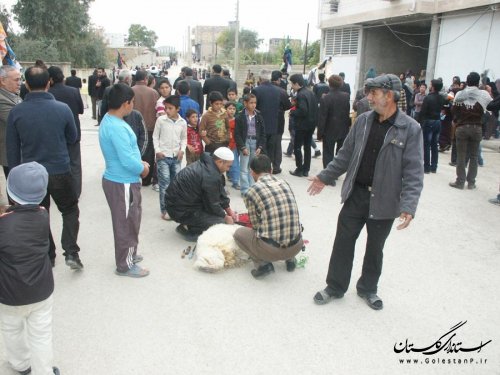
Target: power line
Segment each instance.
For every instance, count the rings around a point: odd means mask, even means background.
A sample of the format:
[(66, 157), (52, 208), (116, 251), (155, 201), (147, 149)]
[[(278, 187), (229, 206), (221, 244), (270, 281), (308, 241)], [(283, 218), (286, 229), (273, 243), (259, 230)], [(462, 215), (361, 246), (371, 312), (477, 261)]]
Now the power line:
[(413, 19), (404, 21), (396, 21), (388, 22), (384, 21), (384, 22), (371, 25), (362, 25), (363, 29), (379, 28), (388, 25), (394, 26), (393, 25), (399, 26), (400, 25), (405, 25), (415, 23), (419, 23), (427, 21), (432, 21), (433, 17), (437, 16), (437, 18), (442, 20), (447, 19), (460, 18), (466, 16), (475, 15), (487, 11), (491, 8), (489, 7), (484, 10), (471, 11), (466, 13), (452, 14), (446, 15), (429, 15), (428, 17), (424, 18)]
[[(445, 43), (440, 44), (434, 48), (438, 48), (444, 46), (445, 46), (454, 42), (458, 39), (464, 35), (471, 29), (475, 26), (475, 25), (483, 16), (489, 12), (490, 8), (487, 8), (487, 9), (483, 11), (477, 19), (467, 28), (460, 34), (453, 39)], [(399, 36), (398, 36), (396, 31), (395, 31), (385, 22), (384, 21), (384, 26), (386, 26), (395, 37), (402, 42), (407, 45), (414, 48), (418, 48), (424, 50), (429, 50), (429, 48), (418, 45), (413, 44), (403, 39)], [(421, 35), (419, 34), (405, 34), (408, 35)], [(439, 17), (442, 19), (445, 17)]]

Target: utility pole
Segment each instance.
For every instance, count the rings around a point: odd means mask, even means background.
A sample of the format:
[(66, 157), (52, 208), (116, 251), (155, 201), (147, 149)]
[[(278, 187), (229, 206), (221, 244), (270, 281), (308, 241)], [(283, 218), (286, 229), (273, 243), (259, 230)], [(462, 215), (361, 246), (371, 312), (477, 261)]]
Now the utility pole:
[(186, 50), (186, 54), (185, 61), (189, 61), (190, 64), (192, 62), (191, 39), (191, 30), (190, 26), (188, 26), (187, 31), (187, 37)]
[(303, 73), (304, 75), (306, 71), (307, 55), (308, 39), (309, 27), (309, 22), (307, 25), (306, 42), (305, 41), (304, 58)]
[(233, 76), (233, 80), (237, 81), (237, 75), (239, 60), (239, 0), (236, 0), (236, 11), (235, 32), (235, 46), (234, 61)]

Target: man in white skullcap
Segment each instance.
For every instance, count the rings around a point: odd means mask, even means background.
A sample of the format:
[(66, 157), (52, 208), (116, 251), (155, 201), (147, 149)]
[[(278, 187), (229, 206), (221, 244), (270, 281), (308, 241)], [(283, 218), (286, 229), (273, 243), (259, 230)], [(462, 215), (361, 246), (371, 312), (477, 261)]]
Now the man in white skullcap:
[(225, 181), (223, 174), (229, 170), (234, 159), (233, 151), (226, 147), (219, 147), (211, 154), (203, 153), (198, 161), (189, 165), (178, 173), (168, 187), (165, 196), (167, 211), (170, 217), (180, 224), (175, 230), (187, 240), (195, 242), (201, 233), (213, 225), (221, 223), (233, 224), (235, 215), (229, 205), (230, 201), (224, 189)]

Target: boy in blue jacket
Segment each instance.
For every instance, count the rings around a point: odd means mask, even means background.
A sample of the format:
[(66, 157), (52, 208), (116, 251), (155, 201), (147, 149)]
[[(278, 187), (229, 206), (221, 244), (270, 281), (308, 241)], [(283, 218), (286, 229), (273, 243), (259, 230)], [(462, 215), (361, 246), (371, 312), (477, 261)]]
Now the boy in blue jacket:
[(116, 274), (121, 276), (142, 277), (149, 275), (149, 270), (139, 267), (136, 263), (142, 261), (143, 257), (137, 254), (138, 238), (142, 213), (141, 198), (141, 178), (149, 174), (149, 164), (141, 160), (141, 156), (137, 144), (136, 136), (130, 127), (122, 118), (132, 112), (134, 103), (134, 91), (126, 84), (118, 83), (111, 88), (108, 101), (109, 111), (102, 119), (99, 131), (99, 142), (105, 160), (106, 166), (102, 181), (103, 189), (111, 212), (115, 246)]

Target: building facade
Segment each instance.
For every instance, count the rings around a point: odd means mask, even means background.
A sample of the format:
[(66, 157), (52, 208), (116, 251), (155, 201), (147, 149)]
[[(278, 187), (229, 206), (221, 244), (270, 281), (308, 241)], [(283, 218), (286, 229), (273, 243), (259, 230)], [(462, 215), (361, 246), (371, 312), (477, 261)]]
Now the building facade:
[(127, 36), (126, 34), (116, 33), (104, 33), (104, 39), (108, 47), (112, 48), (116, 48), (125, 47), (126, 45), (127, 40)]
[(500, 78), (500, 2), (487, 0), (319, 0), (319, 26), (322, 30), (321, 47), (322, 58), (332, 57), (327, 74), (337, 73), (343, 70), (346, 74), (346, 81), (358, 88), (363, 84), (366, 72), (373, 67), (377, 73), (401, 73), (411, 71), (418, 77), (422, 76), (428, 81), (433, 78), (441, 77), (446, 85), (450, 84), (453, 76), (458, 75), (464, 80), (469, 71), (483, 72), (487, 70), (490, 78)]
[(227, 26), (196, 26), (191, 29), (191, 45), (193, 49), (193, 53), (196, 60), (212, 64), (215, 60), (219, 51), (218, 52), (217, 40), (220, 34), (228, 28)]
[(176, 48), (173, 46), (162, 46), (158, 47), (155, 47), (160, 57), (161, 56), (168, 56), (172, 53), (174, 53), (176, 52)]

